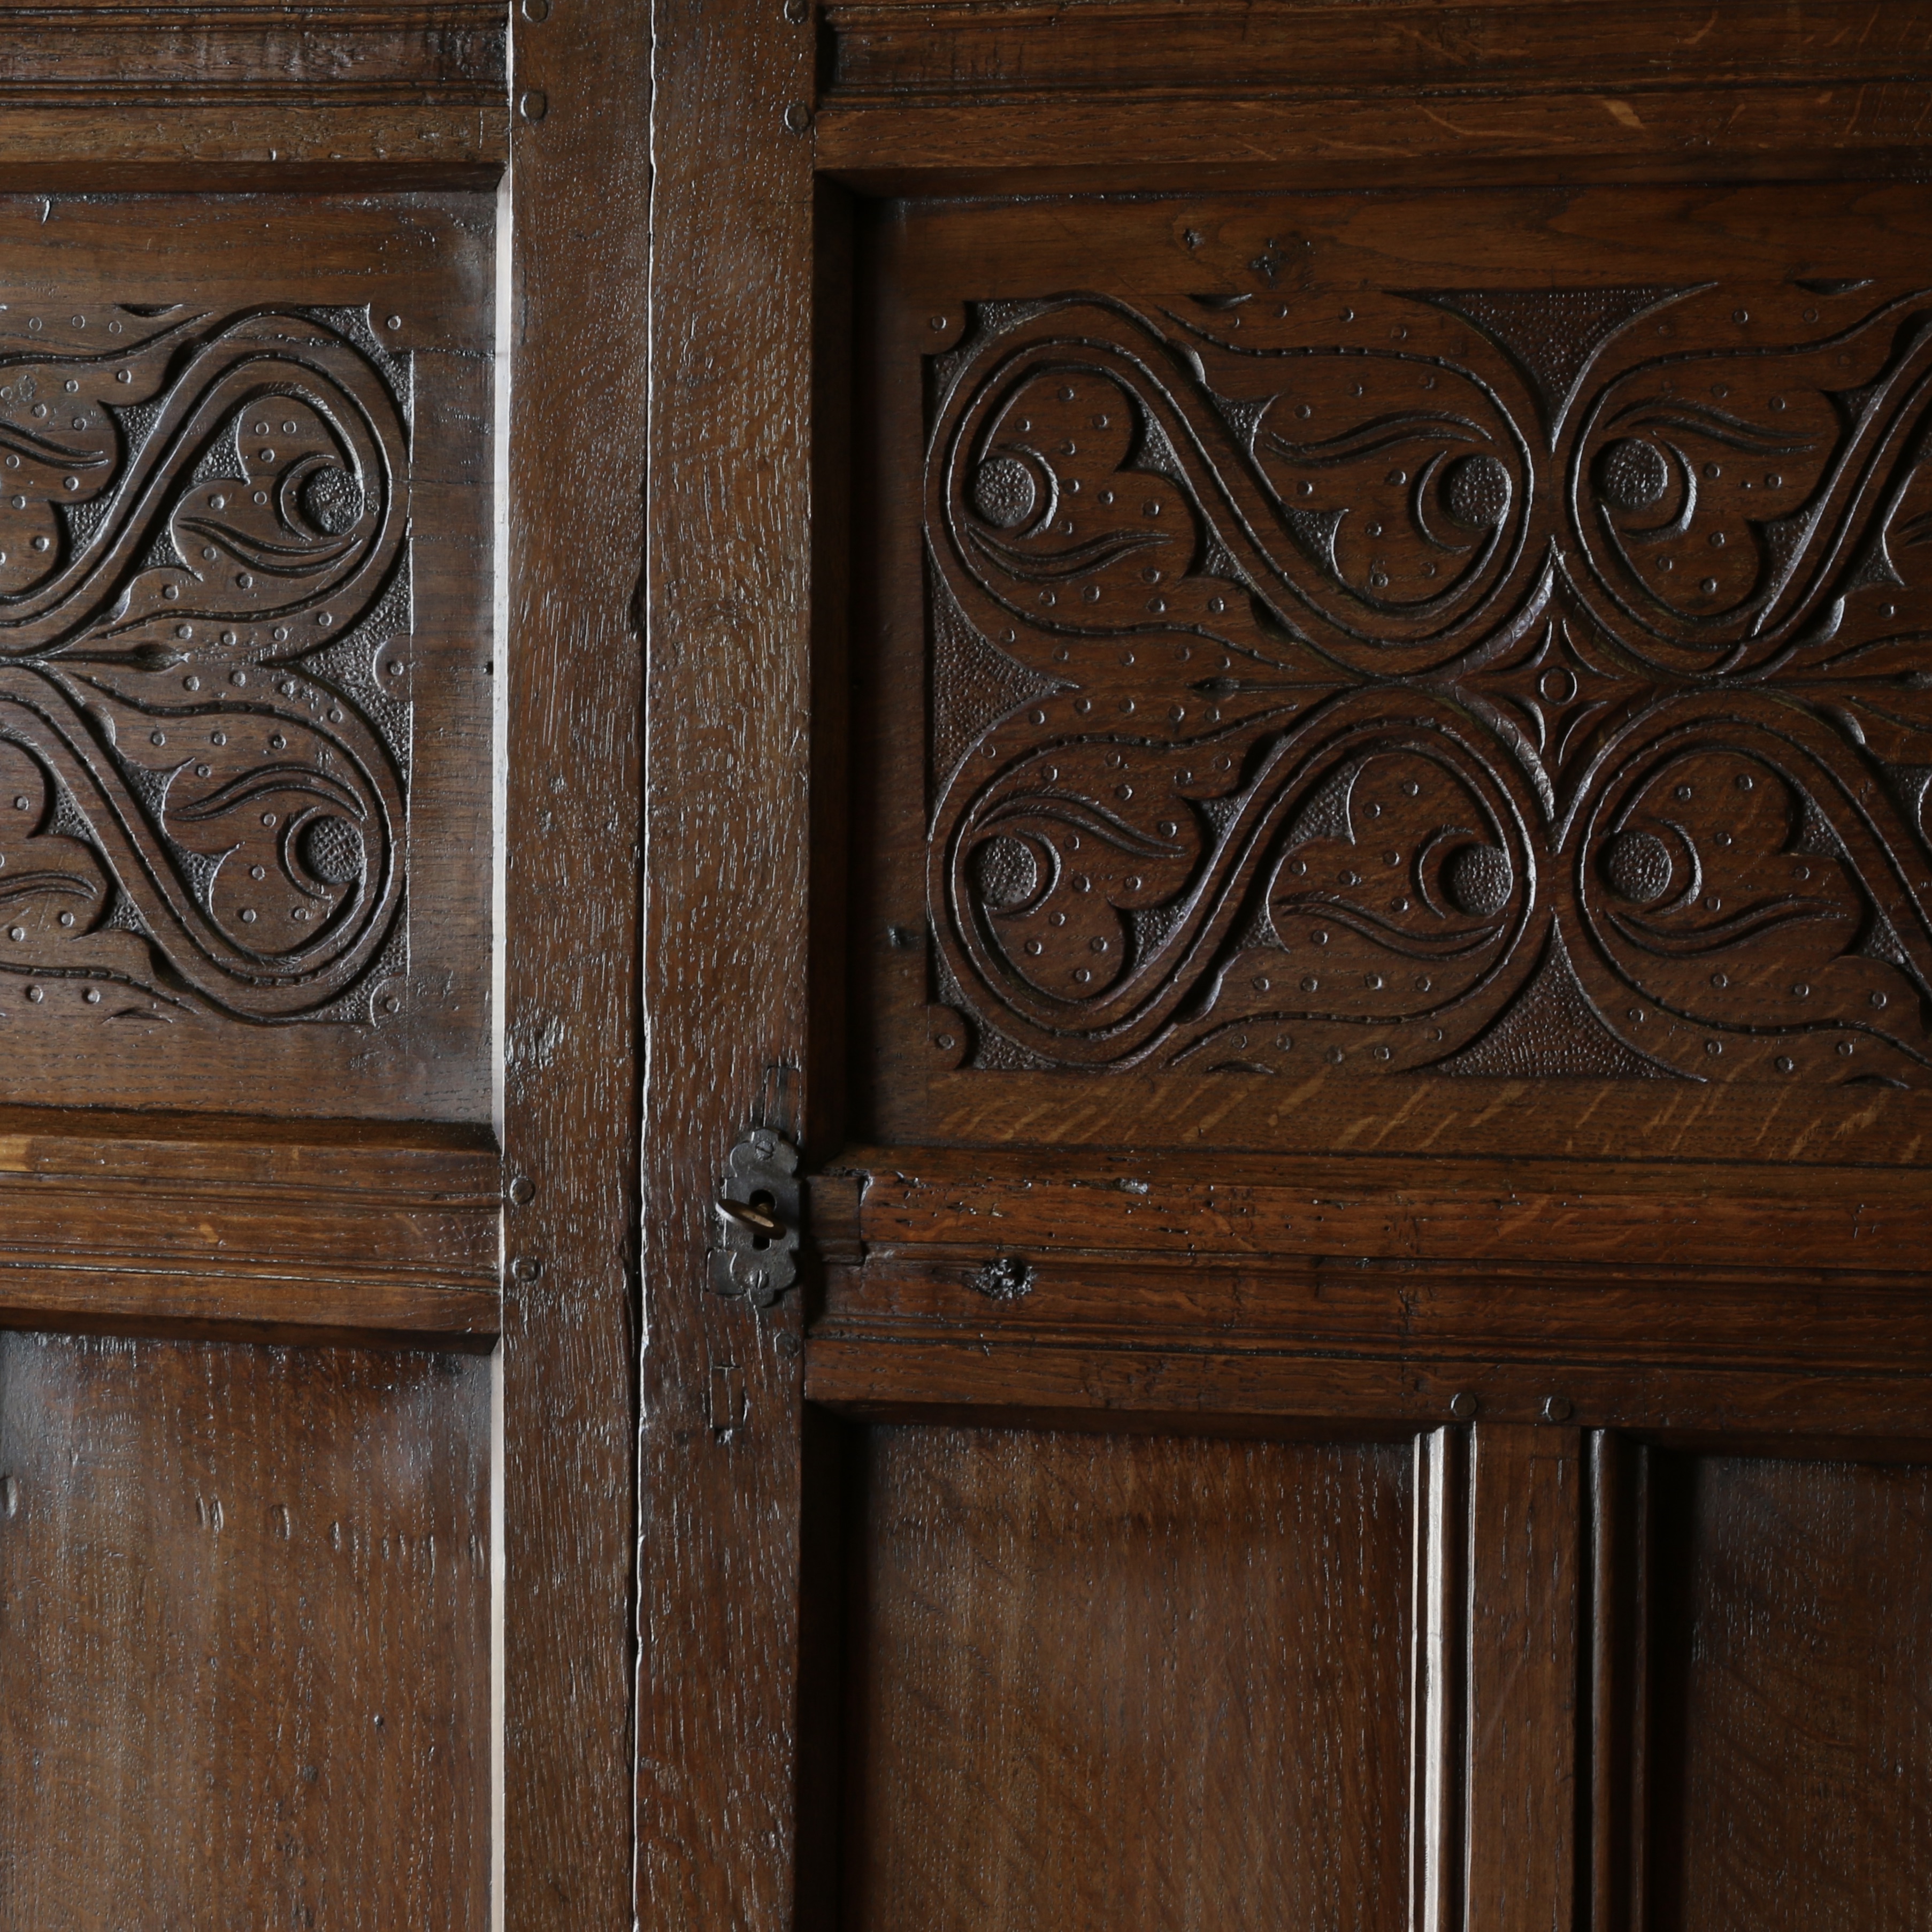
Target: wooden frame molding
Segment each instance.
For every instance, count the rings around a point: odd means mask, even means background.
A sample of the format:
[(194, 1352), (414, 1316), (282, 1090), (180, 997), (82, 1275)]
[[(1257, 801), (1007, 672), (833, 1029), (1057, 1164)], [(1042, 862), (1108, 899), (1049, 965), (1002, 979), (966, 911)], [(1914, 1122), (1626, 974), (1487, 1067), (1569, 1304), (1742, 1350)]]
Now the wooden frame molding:
[(501, 1208), (498, 1159), (487, 1135), (457, 1130), (399, 1142), (320, 1125), (306, 1129), (148, 1115), (96, 1118), (82, 1131), (72, 1116), (13, 1109), (0, 1119), (0, 1325), (203, 1334), (302, 1342), (373, 1340), (488, 1348), (498, 1330)]
[(439, 0), (430, 4), (241, 5), (212, 10), (188, 5), (29, 5), (10, 10), (8, 50), (0, 64), (0, 104), (10, 109), (82, 101), (94, 108), (206, 103), (233, 106), (323, 99), (344, 106), (419, 101), (488, 108), (500, 105), (507, 80), (507, 37), (502, 9), (478, 0)]
[(305, 6), (248, 4), (216, 8), (110, 3), (26, 6), (10, 10), (6, 46), (0, 53), (0, 188), (32, 192), (51, 187), (206, 188), (208, 165), (219, 166), (230, 190), (358, 184), (394, 188), (406, 169), (418, 186), (454, 181), (486, 186), (500, 173), (509, 152), (508, 37), (505, 10), (478, 0), (410, 0)]
[(1077, 0), (1077, 4), (914, 5), (898, 0), (826, 7), (824, 100), (843, 107), (932, 100), (1010, 102), (1051, 92), (1059, 99), (1319, 98), (1340, 94), (1457, 99), (1528, 91), (1619, 99), (1634, 92), (1685, 92), (1748, 81), (1816, 89), (1820, 81), (1857, 86), (1912, 82), (1923, 76), (1929, 50), (1925, 25), (1908, 10), (1858, 0), (1820, 0), (1774, 10), (1741, 12), (1714, 33), (1710, 7), (1671, 0), (1621, 8), (1630, 29), (1606, 65), (1599, 9), (1585, 0), (1510, 0), (1481, 6), (1402, 0), (1346, 7), (1285, 0), (1268, 6), (1174, 4), (1172, 0)]
[[(1142, 0), (1075, 0), (1075, 4), (915, 5), (908, 0), (867, 0), (825, 9), (817, 146), (820, 170), (876, 190), (952, 193), (1202, 187), (1368, 186), (1379, 180), (1497, 181), (1531, 169), (1538, 179), (1698, 178), (1841, 172), (1850, 153), (1885, 167), (1904, 162), (1916, 147), (1928, 52), (1925, 25), (1909, 10), (1844, 0), (1725, 15), (1678, 0), (1619, 10), (1630, 24), (1618, 65), (1604, 67), (1599, 9), (1586, 0), (1512, 0), (1490, 7), (1398, 0), (1338, 8), (1319, 0), (1281, 0), (1263, 8)], [(1027, 110), (1051, 92), (1053, 112)]]

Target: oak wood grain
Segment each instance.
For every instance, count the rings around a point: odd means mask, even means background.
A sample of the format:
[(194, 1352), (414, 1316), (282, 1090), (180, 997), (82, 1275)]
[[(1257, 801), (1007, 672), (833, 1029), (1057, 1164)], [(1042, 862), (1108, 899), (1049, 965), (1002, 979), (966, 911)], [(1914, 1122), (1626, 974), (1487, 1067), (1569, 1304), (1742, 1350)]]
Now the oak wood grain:
[(1720, 1454), (1700, 1457), (1652, 1456), (1649, 1636), (1654, 1672), (1647, 1718), (1652, 1732), (1644, 1923), (1671, 1930), (1800, 1922), (1832, 1932), (1906, 1928), (1921, 1918), (1932, 1872), (1932, 1834), (1922, 1795), (1932, 1764), (1932, 1718), (1928, 1712), (1928, 1534), (1932, 1478), (1927, 1466), (1759, 1460)]
[(46, 1328), (65, 1324), (149, 1333), (212, 1328), (291, 1339), (365, 1332), (488, 1342), (498, 1324), (501, 1208), (500, 1162), (488, 1136), (460, 1130), (423, 1131), (388, 1145), (368, 1126), (330, 1133), (237, 1120), (9, 1109), (0, 1115), (0, 1324)]
[(1525, 1424), (1540, 1414), (1550, 1395), (1562, 1396), (1586, 1426), (1708, 1438), (1728, 1432), (1776, 1444), (1780, 1454), (1799, 1454), (1808, 1438), (1918, 1444), (1932, 1438), (1932, 1382), (1922, 1369), (1846, 1372), (1810, 1367), (1630, 1363), (1557, 1348), (1509, 1358), (1481, 1351), (1276, 1346), (1232, 1348), (1197, 1340), (1135, 1346), (1088, 1334), (1018, 1338), (950, 1326), (941, 1332), (827, 1331), (808, 1342), (806, 1389), (811, 1400), (853, 1412), (1062, 1414), (1166, 1417), (1173, 1428), (1240, 1427), (1272, 1432), (1312, 1418), (1365, 1426), (1399, 1422), (1426, 1428), (1456, 1417), (1459, 1396), (1496, 1420)]
[(473, 1357), (0, 1334), (0, 1923), (13, 1932), (79, 1932), (115, 1924), (307, 1924), (481, 1932), (488, 1922), (490, 1778), (489, 1366)]
[(1469, 1573), (1472, 1627), (1468, 1696), (1466, 1926), (1468, 1932), (1564, 1932), (1576, 1922), (1575, 1882), (1579, 1772), (1576, 1731), (1578, 1650), (1582, 1628), (1581, 1436), (1575, 1428), (1483, 1424), (1475, 1428), (1472, 1457)]
[(1432, 1161), (1170, 1157), (1125, 1150), (1043, 1166), (1035, 1155), (941, 1149), (854, 1150), (836, 1163), (861, 1189), (855, 1231), (866, 1251), (905, 1258), (998, 1246), (1052, 1254), (1090, 1251), (1208, 1264), (1268, 1256), (1502, 1265), (1526, 1262), (1657, 1268), (1916, 1274), (1923, 1264), (1919, 1226), (1929, 1198), (1920, 1176), (1910, 1169), (1781, 1168), (1763, 1164)]
[(638, 805), (641, 683), (633, 602), (642, 566), (649, 116), (652, 86), (646, 7), (524, 8), (514, 55), (520, 92), (542, 95), (548, 112), (519, 122), (509, 186), (517, 207), (531, 212), (507, 271), (506, 345), (517, 367), (509, 405), (502, 588), (508, 670), (502, 804), (505, 943), (501, 1108), (508, 1210), (506, 1300), (502, 1349), (505, 1567), (502, 1606), (503, 1790), (498, 1852), (506, 1925), (516, 1932), (620, 1932), (632, 1923), (637, 1528)]
[(489, 188), (507, 160), (511, 116), (506, 10), (469, 0), (338, 4), (244, 4), (207, 8), (80, 2), (10, 9), (11, 32), (0, 58), (0, 184), (13, 191), (115, 188), (195, 192), (208, 186), (208, 169), (218, 166), (224, 190), (339, 186), (380, 189), (453, 183)]
[[(652, 1925), (786, 1924), (794, 1904), (802, 1401), (797, 1294), (764, 1316), (706, 1292), (704, 1258), (714, 1190), (731, 1145), (754, 1122), (797, 1136), (811, 1102), (801, 1091), (808, 1037), (812, 725), (814, 188), (806, 124), (814, 45), (809, 16), (744, 0), (697, 6), (666, 0), (653, 10), (656, 104), (651, 228), (650, 568), (640, 604), (647, 658), (644, 997), (652, 1042), (644, 1092), (643, 1406), (637, 1911)], [(713, 1376), (737, 1375), (739, 1413), (713, 1415)]]
[(473, 107), (500, 105), (507, 85), (507, 27), (503, 10), (478, 0), (433, 0), (433, 4), (242, 4), (206, 10), (164, 5), (84, 4), (19, 5), (9, 10), (13, 32), (0, 58), (0, 100), (12, 108), (79, 100), (98, 110), (166, 104), (256, 106), (292, 101), (350, 106), (404, 100)]
[(965, 195), (1408, 186), (1424, 178), (1435, 185), (1484, 185), (1510, 181), (1582, 185), (1609, 182), (1799, 181), (1906, 172), (1921, 148), (1922, 86), (1910, 80), (1822, 86), (1795, 78), (1781, 83), (1751, 80), (1680, 92), (1652, 82), (1606, 92), (1592, 86), (1471, 89), (1414, 99), (1360, 92), (1315, 99), (1072, 99), (1048, 115), (951, 99), (846, 107), (830, 102), (817, 125), (819, 164), (835, 178), (878, 194)]
[(1062, 102), (1156, 94), (1168, 99), (1202, 96), (1225, 112), (1237, 101), (1282, 94), (1422, 98), (1581, 86), (1601, 98), (1663, 87), (1686, 92), (1779, 78), (1818, 86), (1916, 82), (1932, 63), (1932, 28), (1918, 10), (1859, 0), (1820, 0), (1770, 11), (1746, 5), (1626, 4), (1610, 32), (1599, 10), (1568, 0), (1522, 0), (1508, 5), (1298, 4), (1175, 5), (1162, 0), (1088, 0), (1073, 4), (848, 4), (834, 2), (825, 12), (832, 44), (824, 99), (840, 106), (927, 100), (1011, 101), (1049, 93)]
[(853, 1928), (1067, 1928), (1382, 1925), (1400, 1915), (1406, 1877), (1408, 1570), (1413, 1457), (1408, 1444), (1334, 1446), (886, 1427), (870, 1431), (860, 1451), (854, 1528), (846, 1918)]

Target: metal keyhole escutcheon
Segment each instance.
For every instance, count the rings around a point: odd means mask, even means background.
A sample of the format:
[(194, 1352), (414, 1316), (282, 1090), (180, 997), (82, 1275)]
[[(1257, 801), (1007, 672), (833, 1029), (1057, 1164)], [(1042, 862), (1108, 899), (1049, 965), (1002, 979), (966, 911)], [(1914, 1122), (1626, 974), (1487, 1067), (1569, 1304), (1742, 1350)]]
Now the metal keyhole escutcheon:
[(714, 1204), (710, 1268), (712, 1290), (724, 1297), (744, 1297), (757, 1306), (767, 1306), (796, 1282), (800, 1199), (797, 1150), (772, 1129), (754, 1128), (734, 1147)]

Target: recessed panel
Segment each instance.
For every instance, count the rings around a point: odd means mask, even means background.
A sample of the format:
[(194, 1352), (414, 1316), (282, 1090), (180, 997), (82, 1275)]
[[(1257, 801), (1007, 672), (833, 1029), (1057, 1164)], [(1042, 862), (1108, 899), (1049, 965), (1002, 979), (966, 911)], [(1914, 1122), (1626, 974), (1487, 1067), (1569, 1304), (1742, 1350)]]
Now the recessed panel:
[(16, 201), (0, 206), (7, 264), (0, 287), (0, 1012), (9, 1099), (449, 1118), (487, 1113), (490, 687), (491, 203), (386, 196), (350, 202), (264, 198)]
[(880, 548), (859, 563), (874, 614), (864, 712), (880, 758), (866, 830), (875, 1078), (884, 1133), (972, 1130), (1025, 1093), (1034, 1132), (1064, 1105), (1156, 1118), (1163, 1138), (1209, 1114), (1238, 1138), (1289, 1138), (1320, 1094), (1359, 1140), (1383, 1119), (1484, 1115), (1500, 1082), (1530, 1084), (1620, 1124), (1700, 1110), (1828, 1117), (1932, 1078), (1932, 857), (1923, 815), (1932, 754), (1932, 580), (1919, 560), (1932, 525), (1932, 473), (1922, 465), (1932, 295), (1887, 224), (1850, 211), (1821, 258), (1819, 196), (1768, 197), (1751, 232), (1744, 196), (1694, 230), (1682, 196), (1604, 192), (1556, 204), (1525, 195), (1059, 206), (1054, 252), (1039, 208), (918, 213), (880, 238), (871, 456)]
[(929, 1932), (1273, 1928), (1393, 1928), (1405, 1922), (1412, 1448), (884, 1428), (865, 1439), (854, 1526), (844, 1922), (856, 1930), (918, 1926)]
[(488, 1856), (488, 1364), (478, 1358), (101, 1340), (16, 1334), (0, 1336), (0, 1924), (9, 1932), (94, 1932), (106, 1926), (305, 1926), (481, 1932), (487, 1921)]
[(1932, 1472), (1924, 1466), (1652, 1457), (1652, 1682), (1646, 1923), (1667, 1932), (1745, 1932), (1745, 1928), (1802, 1924), (1817, 1932), (1904, 1932), (1922, 1924), (1932, 1884)]

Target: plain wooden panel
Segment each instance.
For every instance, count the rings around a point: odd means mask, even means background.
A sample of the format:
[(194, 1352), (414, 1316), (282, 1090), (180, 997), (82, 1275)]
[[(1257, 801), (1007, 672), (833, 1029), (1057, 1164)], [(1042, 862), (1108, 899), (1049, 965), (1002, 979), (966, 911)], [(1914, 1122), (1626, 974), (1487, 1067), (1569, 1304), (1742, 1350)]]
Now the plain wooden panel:
[(508, 11), (484, 0), (383, 0), (338, 5), (239, 4), (210, 8), (84, 1), (9, 8), (10, 37), (0, 56), (0, 182), (28, 193), (70, 188), (286, 188), (289, 164), (302, 164), (310, 188), (353, 184), (379, 190), (438, 178), (488, 186), (507, 155), (509, 118)]
[(846, 108), (834, 99), (815, 126), (818, 165), (835, 178), (874, 193), (966, 196), (1320, 188), (1486, 185), (1509, 180), (1582, 186), (1613, 181), (1789, 180), (1901, 172), (1913, 162), (1921, 142), (1923, 83), (1910, 80), (1818, 86), (1795, 80), (1678, 88), (1652, 82), (1605, 92), (1573, 80), (1545, 92), (1528, 86), (1410, 91), (1370, 89), (1324, 97), (1059, 98), (1045, 112), (1034, 101), (923, 100)]
[(1652, 1682), (1648, 1918), (1653, 1932), (1751, 1932), (1768, 1926), (1804, 1926), (1808, 1932), (1903, 1932), (1924, 1927), (1932, 1882), (1932, 1467), (1682, 1456), (1651, 1457), (1652, 1610), (1648, 1644)]
[[(1480, 1161), (1445, 1155), (1429, 1163), (1364, 1156), (1312, 1160), (1110, 1152), (1046, 1169), (1033, 1154), (906, 1148), (846, 1153), (839, 1164), (861, 1186), (855, 1230), (868, 1250), (907, 1258), (984, 1246), (993, 1228), (1001, 1246), (1034, 1252), (1132, 1253), (1165, 1259), (1400, 1256), (1408, 1262), (1505, 1266), (1551, 1258), (1631, 1270), (1816, 1270), (1917, 1276), (1923, 1266), (1922, 1220), (1928, 1197), (1922, 1170), (1809, 1169), (1756, 1163), (1597, 1166), (1553, 1160)], [(828, 1220), (839, 1206), (822, 1190)]]
[(1186, 1928), (1384, 1928), (1406, 1910), (1413, 1450), (1409, 1444), (1350, 1445), (886, 1427), (863, 1438), (852, 1606), (846, 1924), (880, 1932)]
[(489, 1765), (488, 1365), (473, 1358), (7, 1334), (0, 1342), (0, 1925), (18, 1932), (96, 1932), (109, 1927), (480, 1928), (487, 1917)]
[(941, 1334), (815, 1334), (806, 1347), (806, 1393), (811, 1400), (847, 1412), (879, 1415), (941, 1409), (965, 1418), (1074, 1415), (1118, 1426), (1273, 1430), (1316, 1418), (1340, 1425), (1438, 1425), (1466, 1414), (1468, 1399), (1486, 1420), (1528, 1424), (1540, 1416), (1552, 1394), (1574, 1402), (1576, 1418), (1586, 1426), (1697, 1436), (1736, 1432), (1775, 1443), (1844, 1442), (1876, 1453), (1888, 1442), (1932, 1441), (1932, 1379), (1922, 1374), (1832, 1374), (1796, 1369), (1604, 1364), (1554, 1344), (1541, 1359), (1494, 1360), (1451, 1344), (1424, 1349), (1279, 1346), (1238, 1349), (1192, 1340), (1142, 1347), (1090, 1335), (1028, 1339), (1002, 1334), (992, 1324)]

